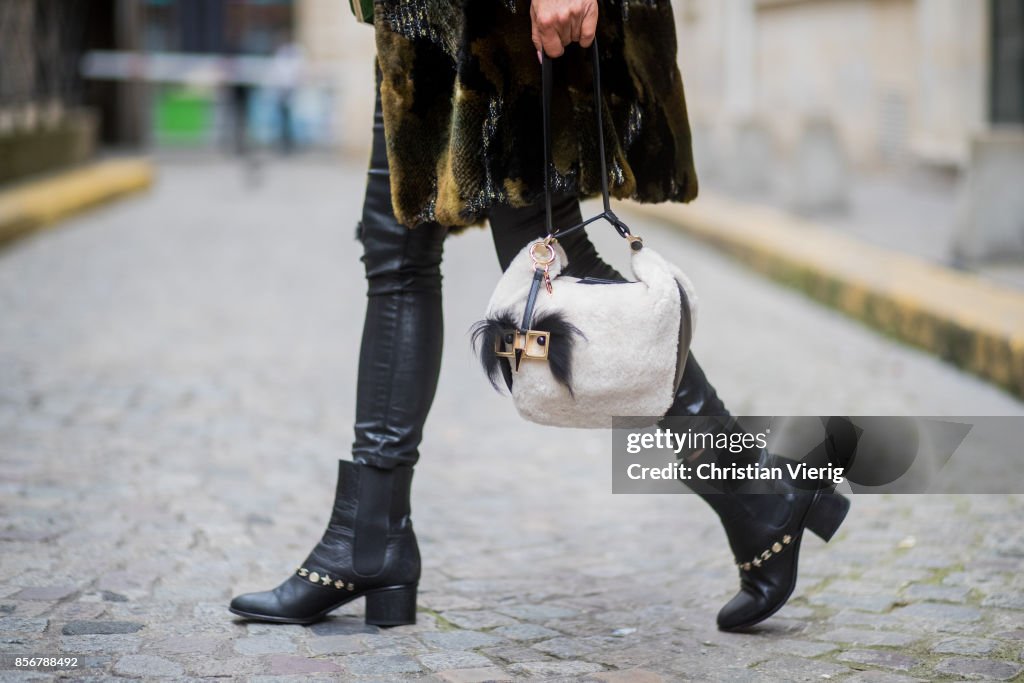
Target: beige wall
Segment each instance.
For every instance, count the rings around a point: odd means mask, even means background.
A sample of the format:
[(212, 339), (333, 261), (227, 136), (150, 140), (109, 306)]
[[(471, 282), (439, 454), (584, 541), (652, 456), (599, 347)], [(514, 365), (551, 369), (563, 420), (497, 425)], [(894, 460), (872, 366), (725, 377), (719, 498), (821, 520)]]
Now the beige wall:
[(988, 15), (988, 2), (980, 0), (917, 0), (920, 7), (917, 18), (918, 51), (916, 63), (916, 98), (918, 105), (911, 145), (919, 156), (939, 162), (963, 163), (968, 158), (971, 134), (984, 130), (987, 126), (989, 58)]
[(801, 123), (808, 115), (826, 114), (835, 122), (846, 145), (856, 161), (866, 164), (877, 159), (884, 142), (902, 144), (903, 135), (882, 134), (884, 125), (891, 129), (906, 131), (913, 85), (914, 0), (830, 0), (761, 8), (757, 18), (757, 109), (768, 120), (785, 147), (790, 147), (797, 138)]
[(687, 99), (691, 117), (699, 121), (709, 122), (721, 114), (725, 96), (724, 61), (729, 51), (723, 44), (726, 39), (724, 3), (701, 0), (683, 0), (675, 4), (675, 17), (677, 26), (678, 58), (686, 88)]
[(300, 0), (297, 4), (297, 37), (308, 58), (328, 71), (335, 88), (336, 101), (334, 126), (339, 148), (344, 152), (359, 155), (366, 154), (369, 148), (375, 92), (373, 67), (375, 51), (373, 26), (356, 22), (349, 8), (347, 0)]
[(675, 3), (680, 39), (680, 60), (695, 123), (719, 145), (727, 145), (736, 124), (754, 118), (768, 129), (783, 155), (791, 150), (806, 117), (826, 114), (834, 122), (850, 158), (860, 166), (875, 166), (915, 159), (957, 164), (966, 163), (969, 137), (984, 126), (988, 55), (986, 37), (986, 3), (981, 0), (679, 0)]

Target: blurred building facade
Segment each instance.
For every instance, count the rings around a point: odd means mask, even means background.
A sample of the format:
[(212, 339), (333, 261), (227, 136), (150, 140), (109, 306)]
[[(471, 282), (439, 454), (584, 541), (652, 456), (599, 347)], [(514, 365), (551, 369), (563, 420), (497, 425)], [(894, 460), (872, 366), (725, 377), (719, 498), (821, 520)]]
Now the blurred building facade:
[(881, 165), (911, 158), (962, 167), (968, 160), (971, 137), (998, 124), (1024, 124), (1024, 3), (1012, 0), (680, 0), (675, 8), (680, 38), (680, 56), (695, 121), (717, 137), (729, 138), (739, 125), (762, 125), (783, 152), (797, 145), (805, 121), (824, 117), (832, 121), (849, 156), (856, 164)]
[(359, 155), (369, 151), (375, 96), (375, 82), (374, 67), (376, 50), (373, 27), (358, 22), (352, 14), (347, 0), (296, 0), (296, 36), (312, 63), (323, 65), (336, 94), (331, 124), (336, 147), (341, 151)]
[(0, 4), (0, 183), (76, 162), (91, 155), (96, 131), (96, 118), (83, 105), (87, 98), (87, 87), (77, 70), (78, 59), (90, 46), (91, 34), (89, 30), (85, 0), (3, 0)]
[(335, 148), (352, 146), (351, 134), (357, 115), (368, 126), (371, 119), (373, 28), (358, 25), (345, 2), (334, 0), (116, 0), (132, 8), (138, 50), (157, 58), (178, 55), (241, 58), (249, 65), (244, 74), (222, 72), (213, 80), (201, 59), (178, 80), (150, 83), (148, 94), (150, 141), (159, 144), (212, 145), (224, 140), (228, 128), (236, 127), (240, 118), (248, 125), (250, 137), (257, 143), (271, 144), (273, 138), (284, 134), (308, 147)]
[(1019, 0), (677, 0), (674, 4), (679, 40), (679, 52), (695, 133), (695, 153), (704, 177), (733, 192), (781, 194), (789, 207), (799, 210), (841, 209), (847, 204), (849, 180), (854, 174), (905, 169), (938, 169), (956, 179), (959, 197), (952, 257), (966, 262), (1010, 255), (1024, 259), (1024, 202), (1017, 187), (1024, 174), (1024, 3)]
[[(366, 147), (373, 106), (373, 29), (357, 23), (344, 0), (1, 0), (0, 5), (0, 165), (0, 180), (70, 164), (88, 157), (96, 146), (136, 148), (158, 145), (214, 147), (231, 138), (231, 128), (241, 121), (248, 127), (247, 135), (260, 144), (288, 132), (289, 141), (323, 148)], [(68, 143), (72, 128), (77, 144)], [(60, 149), (76, 151), (57, 155)]]

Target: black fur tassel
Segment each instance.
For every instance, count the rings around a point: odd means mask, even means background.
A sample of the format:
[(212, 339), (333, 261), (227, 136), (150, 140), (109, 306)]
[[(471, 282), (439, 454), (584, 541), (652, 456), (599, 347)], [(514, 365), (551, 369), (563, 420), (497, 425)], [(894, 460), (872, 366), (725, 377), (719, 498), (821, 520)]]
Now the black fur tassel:
[(532, 327), (535, 329), (549, 331), (551, 339), (547, 360), (554, 379), (565, 386), (568, 390), (571, 396), (574, 396), (572, 385), (572, 354), (577, 335), (585, 339), (585, 335), (574, 325), (567, 321), (560, 311), (541, 315), (534, 319)]
[(495, 390), (501, 392), (497, 381), (499, 374), (503, 377), (507, 387), (511, 392), (512, 382), (512, 371), (511, 366), (507, 359), (496, 355), (495, 350), (497, 341), (505, 330), (516, 328), (516, 324), (509, 313), (505, 313), (496, 318), (490, 318), (479, 321), (471, 327), (471, 343), (475, 352), (479, 354), (480, 361), (489, 380)]
[[(534, 319), (532, 329), (548, 331), (550, 337), (547, 361), (554, 379), (565, 386), (572, 396), (572, 354), (577, 335), (585, 340), (585, 335), (574, 325), (568, 322), (560, 311), (541, 315)], [(518, 327), (511, 313), (505, 312), (494, 318), (489, 318), (475, 323), (471, 329), (471, 342), (492, 385), (500, 391), (497, 381), (499, 374), (504, 378), (507, 387), (511, 390), (513, 379), (512, 367), (508, 359), (497, 356), (494, 351), (496, 342), (504, 331)]]

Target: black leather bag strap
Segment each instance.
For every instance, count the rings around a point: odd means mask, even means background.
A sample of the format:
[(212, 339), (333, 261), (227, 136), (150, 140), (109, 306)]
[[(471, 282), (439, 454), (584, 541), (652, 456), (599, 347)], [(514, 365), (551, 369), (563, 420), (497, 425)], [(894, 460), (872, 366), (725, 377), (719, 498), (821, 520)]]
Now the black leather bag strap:
[(603, 102), (601, 92), (601, 75), (598, 42), (595, 38), (590, 49), (592, 59), (594, 104), (596, 124), (597, 145), (599, 154), (603, 208), (602, 212), (575, 225), (555, 231), (553, 223), (551, 180), (551, 175), (554, 171), (552, 160), (551, 106), (553, 73), (551, 60), (546, 54), (542, 54), (542, 105), (543, 115), (544, 173), (546, 226), (549, 239), (557, 239), (582, 229), (591, 223), (603, 219), (610, 223), (622, 237), (628, 239), (632, 249), (639, 250), (642, 246), (642, 240), (632, 235), (628, 227), (611, 209), (608, 182), (603, 120)]

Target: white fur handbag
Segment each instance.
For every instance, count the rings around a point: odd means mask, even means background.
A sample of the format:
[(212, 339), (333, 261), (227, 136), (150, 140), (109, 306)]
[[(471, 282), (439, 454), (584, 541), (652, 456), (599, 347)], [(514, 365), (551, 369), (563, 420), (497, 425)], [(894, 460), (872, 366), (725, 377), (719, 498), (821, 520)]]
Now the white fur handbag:
[[(612, 426), (612, 417), (649, 418), (631, 421), (632, 427), (655, 423), (670, 408), (681, 379), (696, 321), (696, 299), (689, 279), (632, 233), (610, 209), (601, 114), (600, 71), (596, 42), (593, 47), (594, 80), (604, 212), (582, 223), (556, 231), (552, 224), (550, 181), (550, 108), (551, 64), (543, 58), (543, 91), (546, 199), (548, 236), (524, 247), (499, 280), (487, 307), (486, 318), (474, 325), (473, 338), (484, 368), (496, 389), (500, 376), (510, 391), (519, 414), (528, 420), (550, 426), (604, 428)], [(569, 262), (557, 239), (600, 219), (610, 222), (629, 244), (634, 282), (614, 281), (561, 275)]]

